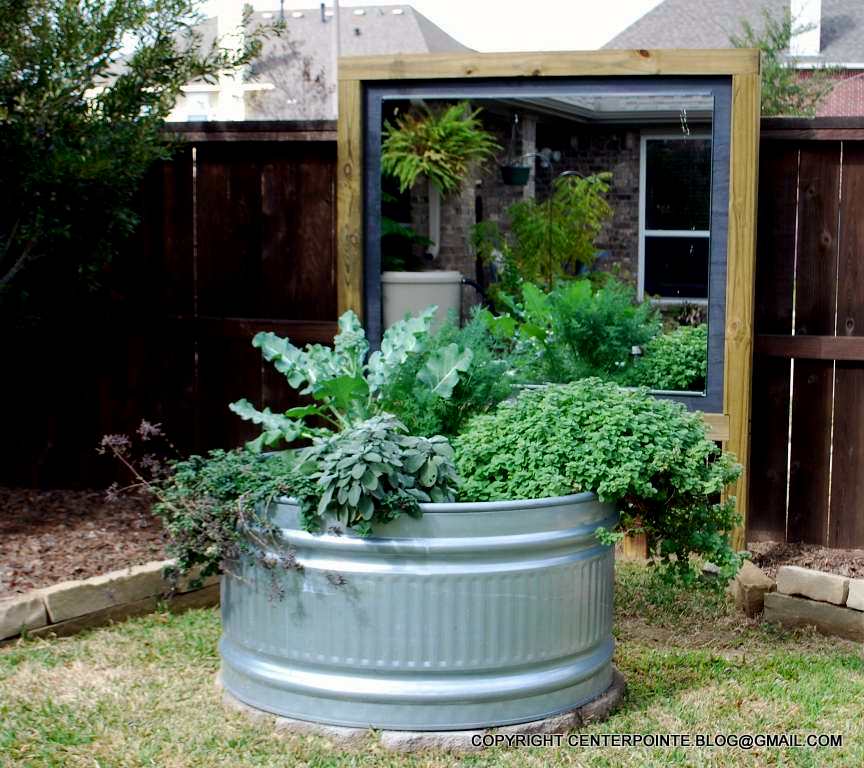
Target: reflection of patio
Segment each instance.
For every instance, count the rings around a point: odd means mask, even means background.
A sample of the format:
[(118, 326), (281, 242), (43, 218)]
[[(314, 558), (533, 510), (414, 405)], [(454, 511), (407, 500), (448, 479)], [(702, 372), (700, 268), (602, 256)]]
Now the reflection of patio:
[[(431, 233), (438, 246), (428, 264), (443, 269), (455, 269), (482, 284), (487, 277), (469, 249), (471, 227), (478, 221), (493, 221), (507, 231), (507, 209), (518, 200), (533, 197), (545, 200), (555, 177), (572, 170), (584, 176), (608, 171), (613, 175), (608, 199), (614, 213), (597, 238), (597, 268), (614, 272), (640, 289), (672, 299), (703, 299), (707, 294), (707, 215), (710, 192), (710, 142), (712, 97), (702, 95), (680, 96), (657, 94), (579, 95), (474, 101), (474, 106), (483, 107), (482, 121), (503, 148), (498, 163), (515, 161), (528, 167), (528, 181), (522, 186), (504, 183), (499, 167), (491, 163), (477, 168), (459, 192), (441, 201), (440, 232)], [(417, 184), (404, 208), (416, 232), (429, 233), (429, 197), (427, 185)], [(660, 223), (645, 231), (645, 204), (660, 213)], [(646, 169), (645, 158), (655, 147), (665, 155)], [(462, 304), (475, 302), (476, 292), (466, 288)], [(689, 152), (679, 142), (701, 137), (708, 140), (689, 144)], [(681, 277), (674, 283), (665, 278), (673, 273)], [(654, 191), (641, 194), (649, 184)]]

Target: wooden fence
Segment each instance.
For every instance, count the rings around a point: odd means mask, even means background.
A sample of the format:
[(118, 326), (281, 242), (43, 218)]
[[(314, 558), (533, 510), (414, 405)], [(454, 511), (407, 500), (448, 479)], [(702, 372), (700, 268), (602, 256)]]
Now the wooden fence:
[(799, 541), (837, 547), (864, 547), (864, 120), (823, 119), (809, 120), (762, 120), (756, 286), (756, 337), (754, 345), (749, 540)]
[[(227, 410), (226, 403), (241, 396), (280, 407), (292, 403), (292, 393), (248, 342), (258, 329), (272, 329), (301, 343), (331, 339), (337, 314), (335, 274), (335, 124), (265, 123), (242, 125), (185, 124), (170, 128), (188, 140), (174, 160), (155, 168), (142, 187), (140, 233), (110, 277), (113, 296), (108, 309), (72, 318), (36, 335), (4, 334), (3, 359), (15, 366), (16, 375), (0, 377), (5, 413), (0, 483), (61, 487), (106, 484), (114, 470), (94, 449), (103, 434), (132, 431), (142, 418), (161, 423), (182, 453), (238, 444), (254, 431)], [(864, 546), (864, 120), (764, 121), (762, 131), (753, 390), (749, 539), (804, 541), (845, 547)]]
[(14, 364), (15, 376), (4, 376), (0, 386), (7, 407), (0, 483), (62, 487), (105, 484), (116, 470), (94, 451), (103, 434), (133, 431), (142, 418), (161, 423), (181, 453), (237, 444), (255, 432), (228, 410), (226, 403), (241, 397), (278, 406), (293, 402), (284, 379), (263, 362), (249, 340), (258, 329), (274, 330), (301, 343), (330, 340), (336, 327), (335, 244), (335, 123), (182, 124), (168, 128), (187, 140), (175, 159), (152, 170), (141, 193), (141, 224), (138, 235), (108, 276), (112, 298), (98, 313), (72, 317), (32, 333), (4, 334), (4, 359)]

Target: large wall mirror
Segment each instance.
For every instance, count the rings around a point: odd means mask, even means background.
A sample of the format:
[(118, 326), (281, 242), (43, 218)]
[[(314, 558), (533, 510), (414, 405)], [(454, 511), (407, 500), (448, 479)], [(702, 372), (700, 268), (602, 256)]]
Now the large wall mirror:
[[(745, 519), (749, 437), (760, 87), (759, 54), (757, 50), (633, 50), (548, 53), (429, 55), (340, 59), (337, 272), (338, 306), (361, 312), (373, 343), (380, 338), (386, 318), (407, 308), (389, 301), (413, 288), (426, 303), (449, 304), (464, 322), (478, 303), (511, 314), (542, 311), (551, 291), (566, 315), (592, 291), (609, 289), (601, 304), (630, 306), (644, 341), (619, 350), (606, 375), (620, 381), (640, 371), (639, 383), (702, 412), (711, 436), (737, 455), (744, 469), (732, 492)], [(388, 165), (388, 138), (403, 120), (448, 113), (473, 115), (488, 144), (464, 169), (459, 185), (442, 192), (420, 179), (401, 180)], [(508, 281), (508, 266), (526, 260), (526, 252), (535, 262), (528, 299)], [(570, 210), (595, 212), (587, 249)], [(645, 364), (652, 358), (681, 375), (658, 380)], [(604, 349), (610, 325), (598, 313), (595, 347)], [(605, 210), (591, 194), (604, 187)], [(568, 330), (561, 323), (552, 329), (561, 340)], [(544, 253), (554, 257), (544, 274)], [(743, 524), (735, 539), (743, 547)], [(555, 286), (561, 277), (569, 292)]]
[[(728, 232), (732, 77), (558, 77), (521, 79), (373, 82), (363, 93), (363, 277), (366, 324), (373, 342), (392, 321), (433, 302), (464, 321), (479, 305), (496, 314), (514, 317), (523, 331), (520, 373), (526, 386), (596, 374), (626, 385), (641, 385), (705, 412), (722, 413)], [(454, 159), (449, 177), (414, 172), (425, 154)]]

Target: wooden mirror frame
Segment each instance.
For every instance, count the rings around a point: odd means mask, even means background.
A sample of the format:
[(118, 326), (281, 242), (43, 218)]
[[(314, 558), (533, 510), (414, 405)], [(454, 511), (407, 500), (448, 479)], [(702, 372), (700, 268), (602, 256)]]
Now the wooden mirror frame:
[(753, 324), (753, 313), (760, 92), (759, 52), (751, 49), (724, 49), (716, 50), (605, 50), (587, 52), (435, 54), (344, 58), (339, 60), (337, 194), (337, 301), (339, 314), (351, 308), (362, 318), (364, 309), (364, 94), (367, 87), (383, 81), (437, 81), (561, 77), (731, 77), (732, 94), (730, 139), (722, 412), (704, 414), (712, 438), (736, 455), (743, 468), (740, 478), (728, 492), (737, 497), (737, 508), (743, 520), (733, 539), (736, 547), (743, 550), (746, 521)]

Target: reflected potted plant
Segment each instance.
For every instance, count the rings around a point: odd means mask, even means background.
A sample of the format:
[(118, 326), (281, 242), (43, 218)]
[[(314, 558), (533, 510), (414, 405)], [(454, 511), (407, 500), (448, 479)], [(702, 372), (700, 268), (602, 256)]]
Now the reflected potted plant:
[(424, 105), (400, 115), (392, 122), (384, 121), (381, 163), (382, 173), (396, 180), (400, 194), (408, 192), (424, 181), (428, 186), (429, 236), (420, 235), (409, 227), (382, 216), (382, 236), (399, 236), (408, 248), (421, 243), (426, 249), (427, 262), (434, 268), (413, 271), (405, 268), (411, 262), (411, 258), (395, 259), (391, 254), (382, 274), (383, 321), (386, 328), (410, 313), (415, 313), (431, 303), (439, 306), (436, 320), (439, 324), (452, 309), (458, 314), (460, 308), (462, 275), (458, 271), (434, 269), (440, 245), (440, 229), (441, 199), (460, 189), (472, 164), (492, 158), (499, 147), (491, 133), (485, 130), (479, 118), (480, 109), (472, 110), (468, 101), (434, 108)]
[(533, 153), (518, 155), (516, 148), (519, 131), (519, 119), (518, 114), (514, 114), (508, 151), (505, 159), (500, 166), (502, 181), (505, 185), (514, 186), (523, 186), (527, 184), (530, 178), (532, 166), (528, 161), (536, 155)]
[(530, 177), (531, 166), (520, 164), (526, 157), (522, 157), (501, 166), (501, 172), (502, 180), (505, 185), (516, 186), (523, 186), (527, 184)]

